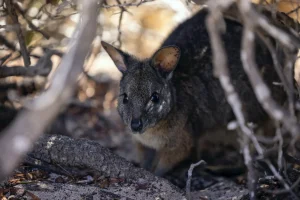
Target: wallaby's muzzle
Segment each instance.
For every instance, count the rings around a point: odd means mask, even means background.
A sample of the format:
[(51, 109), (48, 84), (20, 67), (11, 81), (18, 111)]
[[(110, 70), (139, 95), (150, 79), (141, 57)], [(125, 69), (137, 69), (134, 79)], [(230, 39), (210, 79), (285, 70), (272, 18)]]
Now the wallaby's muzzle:
[(131, 128), (133, 132), (140, 132), (142, 130), (143, 126), (142, 120), (140, 119), (132, 119), (131, 124)]

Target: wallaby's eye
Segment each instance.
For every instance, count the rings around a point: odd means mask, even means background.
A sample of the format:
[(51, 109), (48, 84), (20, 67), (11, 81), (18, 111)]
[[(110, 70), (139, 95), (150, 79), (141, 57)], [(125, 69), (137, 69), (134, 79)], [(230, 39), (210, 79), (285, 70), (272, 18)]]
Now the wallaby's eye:
[(157, 92), (154, 92), (151, 97), (151, 101), (154, 103), (158, 103), (159, 101), (159, 96)]
[(126, 93), (124, 93), (123, 96), (123, 104), (127, 104), (128, 102), (128, 97)]

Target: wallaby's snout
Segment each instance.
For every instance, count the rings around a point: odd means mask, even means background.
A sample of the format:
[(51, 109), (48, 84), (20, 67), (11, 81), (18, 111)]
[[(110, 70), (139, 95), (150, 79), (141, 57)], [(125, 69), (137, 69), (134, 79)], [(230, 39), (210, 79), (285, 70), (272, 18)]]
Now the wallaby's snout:
[(143, 128), (143, 124), (141, 119), (139, 118), (135, 119), (132, 119), (131, 124), (131, 128), (133, 132), (140, 132)]

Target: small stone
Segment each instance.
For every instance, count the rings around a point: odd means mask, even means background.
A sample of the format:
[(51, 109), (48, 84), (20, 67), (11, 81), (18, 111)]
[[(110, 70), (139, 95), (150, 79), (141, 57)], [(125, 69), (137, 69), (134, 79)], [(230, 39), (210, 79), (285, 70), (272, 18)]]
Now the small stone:
[(17, 196), (23, 196), (25, 193), (25, 189), (23, 188), (21, 188), (17, 190), (16, 193)]

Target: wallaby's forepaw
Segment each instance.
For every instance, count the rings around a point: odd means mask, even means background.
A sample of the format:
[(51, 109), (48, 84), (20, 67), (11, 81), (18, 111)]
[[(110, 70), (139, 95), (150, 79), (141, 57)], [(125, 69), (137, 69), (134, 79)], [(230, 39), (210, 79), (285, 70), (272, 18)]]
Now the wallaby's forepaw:
[(153, 172), (156, 176), (160, 176), (161, 177), (166, 174), (166, 173), (172, 169), (172, 167), (170, 168), (156, 168), (154, 172)]
[(139, 160), (138, 162), (141, 168), (143, 168), (149, 171), (153, 171), (153, 170), (155, 167), (155, 163), (156, 151), (153, 149), (146, 147), (143, 145), (139, 143), (137, 143), (138, 160)]
[(182, 148), (178, 147), (178, 148), (172, 150), (166, 149), (161, 150), (159, 154), (159, 160), (154, 171), (154, 174), (158, 176), (162, 176), (164, 175), (171, 170), (178, 164), (189, 156), (191, 148)]
[(153, 170), (155, 167), (155, 158), (156, 154), (155, 150), (149, 149), (145, 152), (144, 153), (144, 157), (142, 159), (140, 163), (140, 167), (141, 167), (149, 171), (153, 171)]

